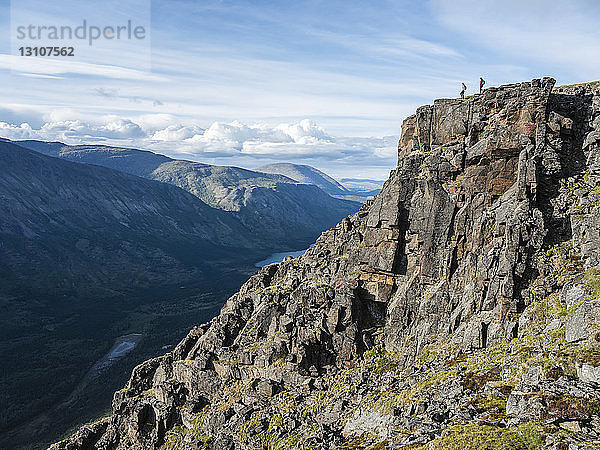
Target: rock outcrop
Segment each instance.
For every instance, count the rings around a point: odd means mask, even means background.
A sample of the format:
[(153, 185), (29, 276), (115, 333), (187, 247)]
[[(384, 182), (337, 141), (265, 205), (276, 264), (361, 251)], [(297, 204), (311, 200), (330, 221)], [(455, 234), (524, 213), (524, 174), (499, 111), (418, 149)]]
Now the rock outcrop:
[(266, 267), (244, 284), (213, 321), (195, 328), (172, 352), (136, 367), (126, 387), (114, 395), (112, 417), (84, 427), (53, 449), (190, 448), (230, 449), (253, 448), (450, 448), (600, 448), (600, 305), (600, 85), (594, 84), (555, 88), (553, 78), (496, 87), (466, 99), (444, 99), (420, 108), (402, 124), (398, 164), (378, 196), (323, 235), (304, 256)]

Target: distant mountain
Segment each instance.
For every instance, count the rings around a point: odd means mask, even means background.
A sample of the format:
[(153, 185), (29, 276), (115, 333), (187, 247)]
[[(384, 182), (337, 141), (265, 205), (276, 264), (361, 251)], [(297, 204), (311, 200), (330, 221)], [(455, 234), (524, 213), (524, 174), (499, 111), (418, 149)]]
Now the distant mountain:
[(260, 166), (254, 170), (266, 173), (283, 175), (298, 182), (317, 186), (330, 195), (337, 198), (363, 202), (369, 198), (377, 194), (383, 185), (383, 181), (379, 182), (375, 182), (372, 180), (348, 179), (348, 183), (341, 183), (323, 172), (313, 167), (306, 165), (287, 163), (276, 163)]
[(350, 193), (346, 188), (330, 176), (315, 168), (307, 165), (294, 164), (290, 163), (276, 163), (260, 166), (254, 170), (265, 173), (276, 174), (283, 175), (296, 181), (302, 183), (316, 185), (330, 195), (345, 195)]
[(0, 270), (3, 282), (10, 280), (31, 285), (32, 279), (40, 289), (63, 287), (69, 290), (76, 289), (101, 291), (106, 288), (112, 292), (138, 285), (143, 286), (162, 280), (172, 283), (200, 276), (203, 267), (220, 260), (229, 260), (232, 253), (239, 254), (242, 249), (257, 254), (257, 244), (251, 234), (231, 215), (212, 207), (180, 188), (101, 167), (74, 163), (48, 157), (7, 142), (0, 142)]
[(383, 186), (384, 182), (383, 180), (378, 180), (355, 178), (342, 178), (340, 181), (343, 186), (350, 191), (358, 195), (364, 195), (370, 197), (377, 195)]
[(60, 158), (75, 162), (99, 165), (110, 168), (141, 177), (149, 178), (153, 170), (161, 164), (172, 160), (168, 157), (150, 152), (135, 149), (121, 148), (98, 145), (89, 145), (69, 146), (59, 142), (50, 142), (30, 140), (12, 142), (18, 145), (46, 155)]
[(361, 206), (357, 202), (332, 197), (316, 186), (299, 182), (285, 176), (225, 166), (217, 166), (181, 160), (174, 160), (165, 156), (146, 151), (124, 148), (90, 145), (69, 146), (61, 143), (36, 141), (17, 141), (17, 145), (51, 156), (73, 161), (104, 166), (134, 175), (175, 185), (193, 194), (214, 208), (232, 212), (234, 217), (267, 247), (276, 241), (279, 246), (294, 250), (306, 247), (325, 229), (335, 224), (342, 218), (356, 211)]

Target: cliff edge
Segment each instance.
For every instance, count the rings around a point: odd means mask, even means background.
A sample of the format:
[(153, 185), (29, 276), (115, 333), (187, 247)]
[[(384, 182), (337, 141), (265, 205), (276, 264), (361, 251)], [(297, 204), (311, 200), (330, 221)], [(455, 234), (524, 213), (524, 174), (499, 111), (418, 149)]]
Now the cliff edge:
[(466, 99), (444, 99), (422, 107), (403, 122), (397, 165), (379, 195), (322, 236), (304, 256), (266, 267), (247, 281), (211, 322), (195, 328), (173, 351), (136, 367), (126, 387), (114, 395), (112, 416), (84, 427), (52, 449), (206, 448), (211, 449), (274, 448), (357, 448), (466, 449), (600, 448), (600, 86), (596, 83), (554, 88), (555, 80), (547, 78), (493, 88)]

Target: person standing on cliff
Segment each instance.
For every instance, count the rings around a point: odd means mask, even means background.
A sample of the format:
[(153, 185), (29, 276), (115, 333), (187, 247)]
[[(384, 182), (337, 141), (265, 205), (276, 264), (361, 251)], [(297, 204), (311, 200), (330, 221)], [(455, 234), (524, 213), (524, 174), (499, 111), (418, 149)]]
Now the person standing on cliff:
[(481, 77), (480, 78), (480, 95), (482, 92), (483, 88), (485, 84), (485, 80)]
[(465, 83), (463, 81), (462, 85), (462, 89), (460, 93), (462, 99), (464, 99), (465, 92), (467, 89), (467, 87)]

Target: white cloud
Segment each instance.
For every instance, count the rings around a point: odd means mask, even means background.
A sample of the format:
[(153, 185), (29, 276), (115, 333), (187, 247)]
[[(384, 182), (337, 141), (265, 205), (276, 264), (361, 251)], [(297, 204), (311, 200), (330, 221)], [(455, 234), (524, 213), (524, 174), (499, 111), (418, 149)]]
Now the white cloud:
[(46, 121), (38, 130), (27, 123), (19, 125), (0, 122), (0, 136), (12, 139), (34, 139), (63, 142), (69, 144), (100, 143), (110, 145), (123, 145), (136, 148), (153, 150), (170, 156), (214, 164), (243, 166), (251, 168), (273, 161), (283, 161), (310, 164), (323, 169), (336, 176), (365, 176), (385, 178), (388, 171), (395, 166), (397, 136), (378, 138), (332, 136), (312, 120), (305, 119), (297, 122), (274, 125), (260, 124), (248, 125), (236, 120), (229, 123), (215, 122), (205, 129), (195, 124), (166, 123), (170, 116), (140, 116), (140, 123), (129, 119), (106, 115), (101, 121), (69, 120)]
[(151, 139), (156, 141), (175, 142), (182, 141), (193, 137), (204, 132), (204, 130), (197, 126), (186, 126), (179, 124), (174, 125), (170, 125), (165, 128), (157, 130), (152, 134)]
[(276, 129), (291, 137), (295, 143), (309, 143), (321, 141), (330, 141), (333, 139), (326, 134), (324, 130), (313, 121), (308, 119), (304, 119), (298, 123), (289, 125), (285, 124), (279, 125)]
[(18, 126), (14, 125), (4, 122), (0, 122), (0, 136), (11, 139), (28, 139), (32, 138), (37, 137), (36, 133), (28, 123), (23, 123)]
[(310, 34), (341, 46), (348, 47), (354, 51), (359, 52), (366, 58), (381, 57), (388, 58), (392, 58), (396, 60), (403, 59), (442, 58), (461, 58), (462, 56), (459, 52), (452, 48), (443, 44), (414, 38), (407, 35), (398, 33), (377, 35), (367, 34), (328, 32), (320, 30), (311, 30)]
[(7, 54), (0, 54), (0, 69), (7, 69), (26, 74), (31, 77), (43, 75), (48, 76), (54, 76), (68, 74), (89, 75), (93, 76), (117, 79), (155, 81), (166, 81), (166, 78), (149, 72), (112, 65), (96, 64), (78, 61), (71, 61), (59, 60), (48, 58), (24, 57)]
[(299, 122), (291, 124), (280, 124), (274, 127), (265, 124), (247, 125), (239, 121), (235, 121), (228, 123), (214, 122), (205, 130), (190, 126), (172, 125), (153, 134), (150, 140), (178, 142), (183, 148), (191, 149), (191, 151), (261, 153), (272, 153), (274, 148), (284, 148), (289, 149), (296, 146), (311, 148), (316, 144), (333, 142), (333, 138), (313, 121), (305, 118)]
[(129, 120), (120, 119), (116, 119), (101, 126), (94, 131), (102, 137), (120, 139), (145, 137), (145, 134), (139, 125)]
[(245, 141), (258, 139), (260, 130), (257, 128), (250, 127), (237, 121), (227, 124), (225, 123), (215, 122), (201, 135), (196, 135), (191, 139), (195, 142), (202, 143), (223, 142), (233, 147), (239, 148), (239, 145)]
[(20, 75), (27, 77), (33, 78), (50, 79), (63, 79), (64, 77), (54, 75), (50, 75), (33, 73), (21, 73)]
[(135, 123), (126, 119), (115, 118), (102, 123), (96, 123), (94, 124), (77, 120), (51, 122), (47, 122), (38, 129), (35, 129), (27, 123), (23, 123), (19, 126), (14, 125), (4, 122), (0, 122), (0, 136), (11, 139), (25, 139), (58, 140), (72, 144), (84, 143), (86, 139), (90, 139), (94, 141), (103, 140), (112, 141), (125, 139), (129, 140), (143, 138), (146, 136), (143, 130)]

